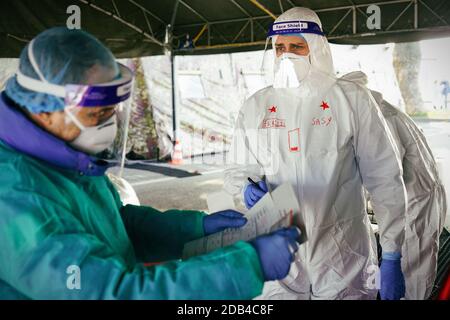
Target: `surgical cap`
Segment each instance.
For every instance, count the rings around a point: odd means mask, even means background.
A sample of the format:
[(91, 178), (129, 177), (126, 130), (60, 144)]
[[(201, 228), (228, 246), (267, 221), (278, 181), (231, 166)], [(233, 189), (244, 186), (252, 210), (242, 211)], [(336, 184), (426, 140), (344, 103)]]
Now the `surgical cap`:
[[(111, 51), (92, 35), (80, 30), (70, 30), (64, 27), (56, 27), (43, 32), (34, 39), (33, 46), (33, 54), (38, 66), (44, 77), (50, 83), (59, 85), (74, 84), (92, 84), (87, 82), (93, 67), (98, 67), (94, 71), (117, 75), (119, 68)], [(14, 75), (6, 84), (5, 92), (12, 100), (32, 113), (52, 112), (64, 109), (65, 104), (63, 99), (49, 94), (40, 93), (28, 90), (19, 85)], [(28, 57), (28, 45), (21, 51), (19, 66), (20, 71), (25, 75), (39, 80), (39, 76), (34, 69)]]

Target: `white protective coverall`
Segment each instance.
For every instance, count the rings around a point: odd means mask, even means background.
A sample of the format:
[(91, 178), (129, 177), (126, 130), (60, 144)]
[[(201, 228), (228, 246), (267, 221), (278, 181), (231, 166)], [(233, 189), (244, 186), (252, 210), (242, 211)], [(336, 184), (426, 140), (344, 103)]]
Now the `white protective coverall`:
[[(439, 247), (439, 237), (443, 228), (447, 208), (445, 190), (439, 176), (436, 162), (424, 136), (421, 130), (409, 116), (393, 106), (384, 99), (381, 93), (372, 90), (373, 96), (377, 102), (386, 120), (401, 156), (403, 167), (403, 175), (408, 197), (408, 209), (406, 217), (405, 242), (402, 248), (402, 269), (404, 273), (406, 290), (405, 299), (420, 300), (426, 299), (430, 296), (435, 279), (437, 267), (437, 255)], [(352, 72), (341, 78), (352, 81), (364, 86), (367, 86), (367, 76), (361, 72)]]
[[(406, 194), (398, 152), (383, 116), (368, 90), (352, 82), (335, 78), (329, 45), (325, 37), (312, 34), (303, 34), (309, 45), (311, 66), (308, 76), (302, 80), (298, 88), (275, 88), (271, 86), (257, 92), (244, 103), (238, 116), (235, 133), (229, 155), (224, 187), (231, 195), (242, 196), (248, 177), (257, 181), (265, 178), (270, 190), (285, 182), (290, 182), (297, 194), (301, 210), (297, 223), (306, 235), (307, 241), (301, 245), (287, 278), (280, 282), (270, 282), (265, 286), (262, 297), (268, 299), (376, 299), (377, 289), (374, 275), (378, 266), (375, 240), (366, 211), (363, 185), (371, 192), (381, 234), (381, 245), (386, 252), (400, 252), (404, 241)], [(280, 16), (275, 22), (298, 20), (315, 22), (321, 26), (320, 20), (312, 10), (304, 8), (292, 8)]]

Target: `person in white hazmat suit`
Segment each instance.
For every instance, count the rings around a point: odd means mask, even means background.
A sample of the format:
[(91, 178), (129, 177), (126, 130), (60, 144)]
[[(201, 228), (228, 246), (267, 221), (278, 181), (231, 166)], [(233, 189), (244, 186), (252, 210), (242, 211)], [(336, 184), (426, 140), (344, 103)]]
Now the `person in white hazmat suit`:
[[(403, 175), (408, 197), (408, 211), (406, 217), (405, 242), (402, 248), (402, 269), (404, 273), (406, 291), (405, 298), (409, 300), (419, 300), (428, 299), (432, 291), (437, 269), (437, 255), (439, 247), (439, 237), (442, 232), (447, 208), (445, 190), (440, 179), (436, 162), (425, 138), (421, 130), (410, 117), (383, 99), (383, 95), (379, 92), (371, 90), (372, 94), (379, 106), (386, 120), (400, 153), (403, 167)], [(344, 75), (341, 79), (353, 81), (363, 86), (367, 86), (367, 76), (362, 72), (358, 71)]]
[[(295, 7), (285, 12), (276, 19), (269, 32), (275, 50), (274, 85), (257, 92), (246, 101), (240, 111), (225, 173), (224, 189), (233, 195), (242, 197), (249, 208), (266, 192), (285, 182), (290, 182), (297, 194), (301, 211), (297, 220), (307, 240), (300, 248), (287, 278), (280, 282), (266, 284), (261, 298), (270, 299), (375, 299), (379, 287), (381, 299), (401, 299), (404, 295), (404, 280), (400, 263), (405, 228), (406, 194), (398, 151), (379, 109), (368, 90), (352, 82), (335, 78), (331, 53), (318, 16), (311, 9)], [(371, 192), (380, 230), (383, 258), (380, 270), (380, 281), (376, 281), (378, 266), (375, 240), (366, 211), (363, 185)], [(247, 183), (249, 177), (258, 183), (260, 187)]]

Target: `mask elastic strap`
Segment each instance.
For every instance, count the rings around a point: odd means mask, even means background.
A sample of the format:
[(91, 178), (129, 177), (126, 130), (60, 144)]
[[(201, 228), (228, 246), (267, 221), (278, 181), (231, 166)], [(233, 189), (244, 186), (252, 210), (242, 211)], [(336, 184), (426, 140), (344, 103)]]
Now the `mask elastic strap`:
[(31, 40), (28, 46), (28, 57), (32, 65), (34, 70), (37, 74), (41, 80), (43, 82), (48, 83), (48, 82), (43, 75), (36, 61), (33, 52), (33, 48), (34, 40), (35, 39)]
[[(66, 108), (64, 110), (65, 114), (69, 117), (72, 122), (74, 122), (77, 127), (82, 131), (86, 130), (86, 127), (73, 115), (71, 111)], [(69, 122), (65, 121), (67, 122), (65, 123), (71, 123)]]
[(31, 40), (28, 46), (28, 57), (33, 68), (40, 80), (32, 78), (23, 74), (20, 70), (21, 69), (17, 70), (16, 75), (17, 82), (23, 87), (31, 91), (48, 94), (54, 95), (63, 98), (66, 96), (65, 87), (53, 84), (47, 81), (43, 75), (35, 59), (33, 52), (33, 48), (34, 40)]

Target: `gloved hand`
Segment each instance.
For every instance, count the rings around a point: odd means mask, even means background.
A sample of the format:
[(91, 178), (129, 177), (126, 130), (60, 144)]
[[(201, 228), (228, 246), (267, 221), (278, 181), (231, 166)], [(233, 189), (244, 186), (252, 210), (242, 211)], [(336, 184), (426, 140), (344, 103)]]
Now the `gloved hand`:
[(401, 254), (397, 252), (392, 253), (383, 253), (382, 258), (380, 269), (380, 279), (381, 281), (380, 296), (382, 300), (399, 300), (405, 296), (405, 282), (403, 273), (401, 269)]
[(280, 280), (286, 277), (289, 271), (291, 263), (294, 261), (294, 255), (298, 248), (299, 244), (297, 242), (300, 236), (300, 231), (295, 227), (286, 228), (280, 229), (268, 235), (260, 236), (249, 242), (251, 243), (257, 252), (259, 257), (265, 281)]
[(228, 228), (237, 228), (241, 227), (247, 223), (247, 220), (242, 213), (232, 210), (225, 210), (208, 215), (204, 217), (203, 222), (204, 233), (206, 236), (214, 233), (219, 232)]
[(244, 198), (246, 206), (249, 209), (264, 196), (264, 194), (268, 192), (267, 184), (263, 181), (259, 181), (258, 184), (259, 188), (257, 187), (253, 184), (248, 184), (244, 192)]

